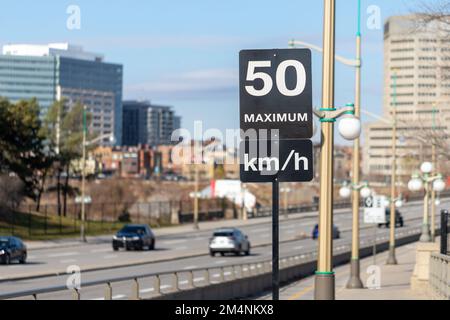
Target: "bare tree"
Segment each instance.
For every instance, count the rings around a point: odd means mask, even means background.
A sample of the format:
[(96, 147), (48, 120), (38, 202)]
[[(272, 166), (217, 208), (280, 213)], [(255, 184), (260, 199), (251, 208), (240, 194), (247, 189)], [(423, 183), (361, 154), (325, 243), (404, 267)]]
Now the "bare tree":
[(13, 212), (17, 209), (24, 198), (24, 186), (22, 182), (17, 177), (8, 175), (2, 175), (0, 178), (0, 209), (6, 211)]

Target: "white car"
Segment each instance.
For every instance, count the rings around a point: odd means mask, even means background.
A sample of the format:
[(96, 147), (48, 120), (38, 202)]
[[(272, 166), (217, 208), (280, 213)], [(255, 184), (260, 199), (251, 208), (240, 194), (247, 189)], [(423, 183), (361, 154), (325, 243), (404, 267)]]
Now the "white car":
[(216, 253), (220, 253), (223, 257), (227, 253), (233, 253), (237, 255), (243, 253), (246, 255), (250, 255), (250, 250), (251, 246), (247, 236), (238, 229), (234, 228), (224, 228), (215, 230), (209, 244), (210, 255), (214, 257)]

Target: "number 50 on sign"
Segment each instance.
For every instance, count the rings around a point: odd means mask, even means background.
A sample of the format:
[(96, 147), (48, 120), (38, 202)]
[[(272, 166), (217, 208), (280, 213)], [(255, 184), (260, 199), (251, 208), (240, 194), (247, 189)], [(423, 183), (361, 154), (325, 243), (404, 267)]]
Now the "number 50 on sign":
[(274, 49), (272, 50), (244, 50), (240, 52), (240, 117), (241, 129), (245, 132), (252, 129), (257, 130), (279, 130), (279, 135), (275, 137), (281, 140), (300, 139), (310, 139), (312, 135), (312, 87), (311, 64), (311, 53), (309, 49)]

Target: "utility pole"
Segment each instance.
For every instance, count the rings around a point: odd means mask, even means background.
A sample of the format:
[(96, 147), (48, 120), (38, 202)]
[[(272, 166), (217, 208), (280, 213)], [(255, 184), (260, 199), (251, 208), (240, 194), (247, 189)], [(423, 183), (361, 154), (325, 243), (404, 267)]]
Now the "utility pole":
[(194, 218), (193, 216), (194, 222), (194, 229), (197, 230), (199, 229), (198, 221), (199, 217), (199, 201), (198, 197), (199, 189), (199, 165), (201, 164), (196, 163), (194, 164), (195, 168), (195, 175), (194, 198)]
[[(432, 162), (433, 168), (432, 175), (435, 175), (437, 171), (438, 173), (436, 154), (436, 138), (435, 134), (436, 130), (436, 107), (434, 103), (433, 108), (432, 118), (433, 117), (432, 121), (433, 121), (432, 129), (433, 134), (432, 139)], [(435, 242), (435, 236), (436, 224), (435, 220), (436, 212), (436, 191), (432, 187), (431, 196), (431, 235), (431, 242)]]
[[(335, 300), (335, 277), (333, 269), (332, 256), (333, 238), (332, 240), (333, 217), (333, 163), (334, 125), (335, 119), (321, 118), (321, 131), (322, 135), (320, 167), (320, 193), (319, 216), (318, 268), (315, 278), (315, 300)], [(323, 47), (322, 102), (321, 111), (335, 111), (334, 100), (335, 55), (335, 0), (324, 0), (324, 24)]]
[[(359, 216), (360, 194), (358, 188), (354, 187), (360, 184), (360, 139), (358, 138), (354, 140), (353, 148), (352, 171), (352, 182), (353, 186), (352, 191), (352, 254), (350, 268), (350, 278), (346, 287), (351, 289), (364, 288), (360, 277), (359, 240)], [(355, 78), (355, 117), (360, 118), (361, 100), (361, 63), (356, 67)], [(361, 60), (361, 0), (358, 0), (358, 30), (356, 36), (356, 60), (360, 62)]]
[(397, 72), (398, 71), (394, 70), (393, 77), (393, 106), (392, 115), (393, 119), (392, 126), (392, 157), (391, 180), (391, 188), (390, 211), (390, 232), (389, 253), (386, 265), (396, 265), (397, 261), (395, 251), (395, 242), (396, 208), (395, 204), (396, 194), (396, 169), (397, 161), (396, 157), (397, 137), (397, 119), (396, 115), (397, 109)]
[(82, 178), (81, 193), (82, 193), (81, 210), (81, 221), (80, 232), (81, 240), (82, 242), (86, 242), (85, 228), (85, 218), (86, 220), (85, 211), (85, 178), (86, 156), (86, 142), (87, 126), (86, 111), (86, 107), (84, 104), (83, 109), (83, 126), (82, 149), (82, 170), (81, 174)]

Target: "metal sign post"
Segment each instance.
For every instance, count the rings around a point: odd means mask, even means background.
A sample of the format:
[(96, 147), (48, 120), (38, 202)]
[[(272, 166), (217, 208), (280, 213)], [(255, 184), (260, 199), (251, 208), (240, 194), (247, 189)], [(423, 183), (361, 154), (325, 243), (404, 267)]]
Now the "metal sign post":
[(373, 245), (372, 249), (373, 259), (373, 264), (376, 265), (377, 245), (377, 230), (378, 224), (382, 224), (386, 223), (386, 209), (384, 203), (385, 197), (381, 196), (370, 196), (365, 199), (364, 206), (364, 222), (368, 224), (373, 224)]
[(278, 179), (275, 179), (272, 184), (272, 205), (273, 209), (272, 222), (272, 243), (273, 241), (272, 250), (272, 300), (279, 300), (279, 285), (280, 281), (279, 276), (279, 184)]

